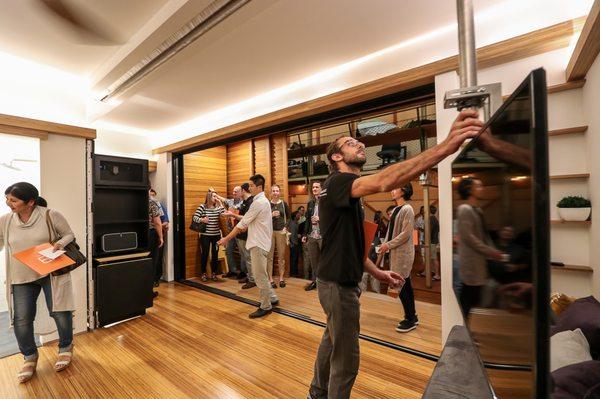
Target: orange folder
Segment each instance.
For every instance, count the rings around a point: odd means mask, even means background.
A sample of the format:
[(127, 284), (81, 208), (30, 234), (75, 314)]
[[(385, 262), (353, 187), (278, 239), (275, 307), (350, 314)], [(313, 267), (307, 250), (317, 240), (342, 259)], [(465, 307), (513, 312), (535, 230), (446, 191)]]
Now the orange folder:
[(38, 245), (17, 253), (13, 254), (13, 257), (21, 262), (42, 276), (70, 265), (74, 264), (75, 262), (64, 254), (53, 260), (46, 258), (37, 252), (53, 246), (49, 243), (48, 243)]
[(366, 260), (368, 254), (372, 243), (374, 238), (377, 231), (378, 225), (375, 223), (368, 221), (364, 220), (366, 221), (363, 221), (364, 230), (365, 248), (364, 257), (363, 261)]

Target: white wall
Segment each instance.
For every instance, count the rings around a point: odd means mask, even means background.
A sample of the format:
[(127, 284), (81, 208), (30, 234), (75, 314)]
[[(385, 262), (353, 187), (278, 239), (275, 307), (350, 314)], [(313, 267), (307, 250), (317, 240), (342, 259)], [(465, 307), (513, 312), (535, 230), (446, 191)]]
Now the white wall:
[[(150, 174), (151, 185), (157, 192), (157, 199), (167, 207), (167, 211), (172, 228), (174, 215), (173, 200), (172, 169), (171, 154), (162, 153), (159, 157), (157, 163), (157, 171)], [(168, 233), (164, 254), (165, 258), (163, 264), (163, 278), (169, 281), (173, 281), (174, 277), (173, 235), (173, 231), (171, 228)]]
[[(587, 81), (583, 89), (583, 98), (584, 112), (588, 121), (587, 144), (591, 176), (589, 182), (589, 193), (593, 208), (600, 206), (600, 109), (600, 57), (597, 57), (586, 77)], [(593, 211), (596, 215), (592, 223), (590, 235), (590, 242), (594, 244), (590, 246), (589, 258), (592, 260), (592, 265), (594, 269), (592, 280), (593, 284), (593, 292), (596, 298), (600, 298), (600, 221), (598, 217), (599, 211)]]
[[(41, 194), (48, 201), (49, 207), (58, 210), (66, 217), (84, 254), (86, 253), (86, 139), (50, 134), (47, 140), (42, 140), (40, 145), (41, 183)], [(76, 310), (74, 314), (74, 332), (78, 333), (87, 330), (87, 293), (86, 266), (81, 266), (72, 273), (73, 284), (75, 295)], [(57, 338), (56, 333), (42, 338), (46, 342)]]
[[(452, 289), (452, 220), (450, 170), (451, 157), (439, 164), (440, 228), (442, 286), (442, 333), (443, 343), (454, 324), (462, 324), (462, 319), (458, 305)], [(502, 94), (510, 94), (531, 70), (541, 67), (546, 69), (548, 85), (563, 83), (565, 78), (565, 69), (570, 56), (570, 50), (566, 48), (478, 71), (478, 84), (502, 82)], [(550, 174), (584, 173), (594, 169), (586, 155), (586, 136), (582, 135), (569, 137), (550, 137)], [(552, 249), (552, 258), (569, 264), (589, 265), (590, 259), (598, 259), (600, 252), (595, 257), (590, 254), (590, 236), (586, 228), (553, 226), (551, 231)], [(550, 95), (548, 103), (549, 117), (549, 129), (573, 127), (587, 124), (583, 111), (582, 89)], [(459, 87), (459, 82), (455, 71), (435, 77), (436, 93), (437, 131), (438, 142), (446, 137), (456, 111), (443, 109), (443, 100), (445, 91)], [(579, 297), (591, 293), (591, 280), (587, 274), (562, 272), (552, 272), (552, 290), (564, 292)], [(579, 193), (586, 195), (588, 191), (587, 181), (556, 182), (551, 182), (551, 214), (556, 216), (555, 204), (563, 195)], [(596, 183), (596, 196), (600, 199), (600, 183)], [(595, 242), (600, 242), (600, 229)], [(596, 98), (596, 110), (600, 109)], [(597, 82), (595, 93), (600, 89)], [(600, 140), (595, 148), (600, 149)]]
[(97, 137), (94, 144), (96, 154), (118, 156), (153, 160), (156, 158), (152, 153), (152, 149), (149, 138), (143, 136), (121, 132), (114, 130), (99, 128), (97, 131)]

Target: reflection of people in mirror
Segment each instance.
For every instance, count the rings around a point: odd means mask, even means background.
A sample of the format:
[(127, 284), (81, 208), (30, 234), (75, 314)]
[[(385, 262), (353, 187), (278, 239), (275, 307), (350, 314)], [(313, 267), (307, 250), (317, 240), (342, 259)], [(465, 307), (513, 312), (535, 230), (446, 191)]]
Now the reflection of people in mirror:
[(480, 207), (480, 200), (482, 199), (483, 185), (479, 179), (463, 178), (459, 184), (458, 191), (461, 198), (467, 202), (458, 207), (457, 212), (458, 235), (459, 239), (458, 249), (459, 272), (462, 283), (462, 287), (459, 299), (459, 303), (465, 318), (468, 319), (471, 308), (478, 305), (480, 301), (482, 288), (488, 279), (487, 260), (492, 259), (501, 261), (505, 258), (502, 253), (494, 247), (490, 238), (486, 232), (483, 220), (483, 213)]

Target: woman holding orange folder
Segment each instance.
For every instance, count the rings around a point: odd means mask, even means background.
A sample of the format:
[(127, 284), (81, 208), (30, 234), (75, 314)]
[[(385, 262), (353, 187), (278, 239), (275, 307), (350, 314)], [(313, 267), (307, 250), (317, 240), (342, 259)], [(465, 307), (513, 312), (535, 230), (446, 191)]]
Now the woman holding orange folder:
[[(11, 255), (38, 245), (54, 241), (54, 250), (61, 249), (73, 240), (74, 236), (66, 220), (59, 212), (36, 205), (39, 197), (38, 191), (32, 184), (21, 182), (9, 186), (5, 191), (6, 203), (12, 212), (0, 216), (0, 249), (4, 248), (6, 255), (6, 269), (7, 299), (11, 321), (20, 350), (26, 360), (17, 376), (20, 383), (28, 381), (33, 377), (37, 367), (38, 353), (34, 337), (34, 320), (36, 333), (49, 333), (40, 329), (48, 312), (36, 311), (43, 302), (38, 302), (39, 294), (43, 290), (49, 315), (54, 319), (59, 335), (59, 354), (54, 369), (61, 372), (70, 365), (72, 358), (73, 334), (73, 317), (74, 303), (70, 273), (58, 276), (41, 275), (19, 261)], [(47, 224), (47, 217), (50, 217), (50, 225)], [(54, 231), (50, 232), (51, 225)]]

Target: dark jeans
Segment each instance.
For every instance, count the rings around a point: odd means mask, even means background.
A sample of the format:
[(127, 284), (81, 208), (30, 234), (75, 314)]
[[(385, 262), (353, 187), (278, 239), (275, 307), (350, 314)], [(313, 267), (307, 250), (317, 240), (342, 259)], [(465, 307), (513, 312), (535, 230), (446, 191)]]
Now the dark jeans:
[(294, 244), (290, 244), (290, 276), (299, 277), (298, 274), (298, 265), (299, 257), (301, 254), (302, 249), (301, 244), (302, 243), (298, 243)]
[(343, 287), (336, 283), (317, 280), (317, 285), (319, 300), (326, 315), (327, 323), (318, 351), (314, 367), (314, 376), (309, 390), (311, 398), (318, 399), (349, 398), (358, 372), (360, 359), (359, 344), (360, 320), (360, 287)]
[(461, 309), (463, 313), (465, 319), (468, 319), (469, 314), (471, 309), (479, 304), (481, 297), (481, 292), (482, 286), (472, 286), (463, 284), (460, 294), (459, 301)]
[[(308, 254), (310, 258), (310, 265), (312, 269), (312, 280), (316, 282), (316, 278), (318, 271), (318, 265), (320, 257), (320, 253), (322, 244), (322, 239), (316, 239), (308, 236), (307, 240), (307, 244)], [(307, 278), (307, 272), (305, 272), (305, 278), (309, 279)]]
[(218, 247), (217, 243), (221, 237), (218, 235), (206, 235), (202, 234), (200, 238), (201, 244), (201, 273), (206, 274), (209, 255), (209, 249), (211, 252), (211, 273), (214, 275), (218, 274), (219, 263), (218, 262)]
[(163, 246), (159, 248), (159, 238), (157, 233), (155, 229), (149, 229), (149, 248), (150, 248), (154, 274), (154, 281), (155, 283), (159, 282), (162, 276), (163, 272), (163, 258), (164, 242), (163, 238)]
[(73, 341), (72, 312), (70, 311), (52, 312), (52, 291), (50, 277), (48, 276), (30, 283), (12, 285), (13, 301), (13, 318), (14, 330), (20, 351), (25, 356), (26, 360), (37, 358), (37, 347), (35, 342), (33, 325), (36, 314), (37, 306), (37, 299), (42, 289), (43, 289), (46, 302), (50, 315), (55, 321), (59, 336), (59, 351), (70, 350)]
[(400, 292), (399, 297), (404, 309), (405, 319), (411, 321), (415, 321), (417, 317), (416, 316), (415, 304), (414, 293), (411, 282), (411, 278), (409, 276), (405, 281), (405, 282)]
[(227, 243), (226, 250), (226, 252), (228, 271), (234, 273), (239, 273), (241, 270), (241, 266), (238, 266), (238, 264), (235, 258), (234, 252), (237, 247), (237, 242), (234, 238)]

